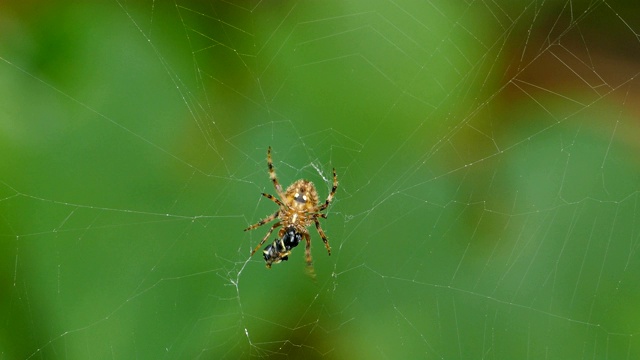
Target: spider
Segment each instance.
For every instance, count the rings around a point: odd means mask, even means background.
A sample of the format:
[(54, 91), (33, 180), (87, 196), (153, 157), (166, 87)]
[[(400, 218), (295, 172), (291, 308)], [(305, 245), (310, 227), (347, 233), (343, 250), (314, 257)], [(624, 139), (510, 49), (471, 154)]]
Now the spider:
[(302, 234), (296, 232), (295, 227), (291, 226), (286, 229), (285, 235), (281, 238), (276, 240), (271, 244), (267, 246), (263, 252), (264, 259), (265, 259), (267, 268), (270, 268), (272, 263), (277, 263), (288, 260), (292, 248), (296, 247), (302, 239)]
[[(316, 189), (312, 182), (304, 179), (297, 180), (284, 191), (278, 181), (274, 168), (271, 155), (271, 146), (267, 152), (267, 161), (269, 176), (280, 199), (266, 193), (261, 194), (275, 203), (280, 207), (277, 211), (257, 223), (247, 227), (244, 231), (252, 230), (269, 222), (278, 219), (272, 226), (262, 240), (251, 253), (251, 256), (261, 247), (276, 228), (282, 227), (277, 234), (281, 242), (288, 241), (294, 241), (298, 236), (302, 236), (306, 242), (305, 255), (307, 266), (312, 271), (312, 264), (310, 235), (307, 229), (313, 222), (322, 239), (329, 255), (331, 255), (331, 250), (326, 236), (320, 225), (319, 218), (327, 218), (327, 214), (321, 213), (330, 205), (338, 186), (336, 171), (333, 168), (333, 187), (324, 203), (319, 203)], [(266, 247), (264, 253), (267, 268), (271, 267), (272, 262), (279, 262), (288, 257), (290, 252), (286, 245), (278, 247), (277, 240), (273, 244)], [(285, 234), (289, 238), (284, 238)]]

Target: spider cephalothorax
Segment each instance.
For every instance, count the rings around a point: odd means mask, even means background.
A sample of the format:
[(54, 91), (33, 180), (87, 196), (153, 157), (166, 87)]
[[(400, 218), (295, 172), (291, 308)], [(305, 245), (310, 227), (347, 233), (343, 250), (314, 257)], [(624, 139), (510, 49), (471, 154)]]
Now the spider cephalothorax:
[(278, 211), (255, 224), (248, 227), (245, 231), (252, 230), (273, 220), (278, 219), (272, 226), (256, 248), (252, 251), (251, 256), (260, 248), (276, 228), (283, 227), (279, 230), (277, 239), (265, 249), (264, 254), (268, 269), (273, 264), (287, 259), (291, 249), (298, 244), (287, 247), (283, 239), (291, 242), (301, 235), (306, 241), (305, 251), (307, 266), (312, 267), (312, 260), (310, 250), (310, 236), (307, 229), (313, 222), (324, 243), (329, 255), (331, 254), (327, 238), (319, 222), (318, 218), (326, 218), (326, 214), (321, 213), (330, 205), (338, 185), (336, 172), (333, 168), (333, 187), (324, 203), (319, 203), (316, 189), (312, 182), (302, 179), (295, 182), (287, 188), (284, 192), (276, 177), (271, 156), (271, 150), (269, 146), (267, 156), (267, 162), (270, 176), (279, 199), (269, 194), (263, 193), (261, 194), (276, 203), (279, 207)]

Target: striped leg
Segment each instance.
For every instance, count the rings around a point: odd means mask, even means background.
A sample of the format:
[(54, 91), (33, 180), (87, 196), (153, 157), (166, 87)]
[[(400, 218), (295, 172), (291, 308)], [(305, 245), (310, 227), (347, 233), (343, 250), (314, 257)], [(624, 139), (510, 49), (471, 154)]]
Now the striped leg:
[(273, 220), (278, 216), (279, 212), (278, 210), (277, 212), (273, 214), (262, 220), (261, 220), (257, 223), (252, 225), (245, 229), (244, 230), (244, 231), (248, 231), (254, 229), (267, 223)]
[(304, 237), (306, 242), (305, 252), (305, 256), (307, 265), (307, 274), (314, 279), (315, 279), (315, 271), (312, 264), (312, 259), (310, 247), (311, 245), (310, 236), (308, 233), (304, 233)]
[(328, 240), (323, 230), (322, 229), (320, 224), (318, 220), (314, 216), (314, 220), (317, 230), (321, 237), (323, 241), (328, 252), (329, 257), (331, 254), (331, 250), (329, 245)]
[(281, 224), (281, 222), (277, 222), (273, 224), (273, 225), (269, 230), (265, 236), (261, 241), (251, 253), (251, 256), (262, 246), (271, 234), (275, 228), (279, 227)]
[(262, 193), (263, 196), (269, 199), (274, 202), (282, 208), (284, 208), (285, 207), (283, 203), (272, 195), (266, 193)]
[(269, 174), (270, 178), (273, 183), (277, 193), (280, 198), (284, 198), (283, 195), (283, 190), (277, 179), (277, 177), (274, 168), (271, 155), (271, 148), (269, 145), (267, 156), (268, 154), (267, 159)]
[(332, 189), (325, 202), (317, 211), (319, 212), (325, 210), (330, 204), (335, 194), (338, 187), (337, 175), (336, 172), (335, 167), (333, 170), (333, 185)]

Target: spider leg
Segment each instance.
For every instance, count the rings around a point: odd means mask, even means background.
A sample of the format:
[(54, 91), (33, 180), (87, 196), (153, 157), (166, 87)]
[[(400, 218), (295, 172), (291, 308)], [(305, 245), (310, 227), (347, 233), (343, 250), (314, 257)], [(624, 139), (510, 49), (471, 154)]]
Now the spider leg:
[(337, 175), (334, 167), (333, 172), (333, 185), (332, 189), (327, 198), (324, 204), (318, 208), (318, 212), (325, 210), (330, 204), (335, 194), (338, 187)]
[(306, 241), (305, 254), (307, 265), (306, 271), (309, 276), (313, 279), (315, 280), (316, 277), (314, 268), (312, 264), (312, 260), (310, 246), (311, 246), (310, 237), (309, 233), (306, 232), (303, 234)]
[(266, 193), (262, 193), (263, 196), (271, 200), (281, 207), (285, 207), (283, 203), (272, 195)]
[(251, 253), (251, 256), (262, 246), (271, 234), (275, 228), (281, 226), (281, 222), (277, 222), (273, 224), (273, 225), (269, 230), (265, 236), (261, 241)]
[(267, 155), (267, 160), (270, 179), (271, 179), (273, 183), (277, 193), (279, 197), (283, 198), (283, 190), (277, 179), (277, 177), (274, 168), (271, 155), (271, 147), (269, 146)]
[(328, 252), (329, 257), (331, 254), (331, 250), (329, 245), (328, 240), (323, 230), (322, 229), (317, 217), (314, 217), (314, 221), (318, 232), (322, 239)]
[(306, 231), (303, 235), (305, 239), (306, 243), (305, 250), (305, 255), (307, 266), (312, 269), (313, 268), (312, 263), (312, 258), (310, 248), (311, 245), (310, 236)]
[(261, 220), (257, 223), (250, 226), (243, 230), (246, 231), (251, 230), (263, 225), (273, 220), (278, 216), (279, 212), (278, 210), (277, 212), (273, 214), (262, 220)]

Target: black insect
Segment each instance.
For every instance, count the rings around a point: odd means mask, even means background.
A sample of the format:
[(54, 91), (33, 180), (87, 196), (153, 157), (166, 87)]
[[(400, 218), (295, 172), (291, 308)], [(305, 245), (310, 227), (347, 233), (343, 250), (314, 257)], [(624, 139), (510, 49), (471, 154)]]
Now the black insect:
[(277, 263), (288, 260), (288, 256), (290, 255), (292, 249), (298, 245), (302, 239), (303, 235), (297, 232), (294, 226), (289, 226), (286, 230), (284, 234), (280, 239), (276, 239), (273, 243), (269, 245), (263, 250), (263, 254), (267, 268), (270, 268), (273, 263)]

